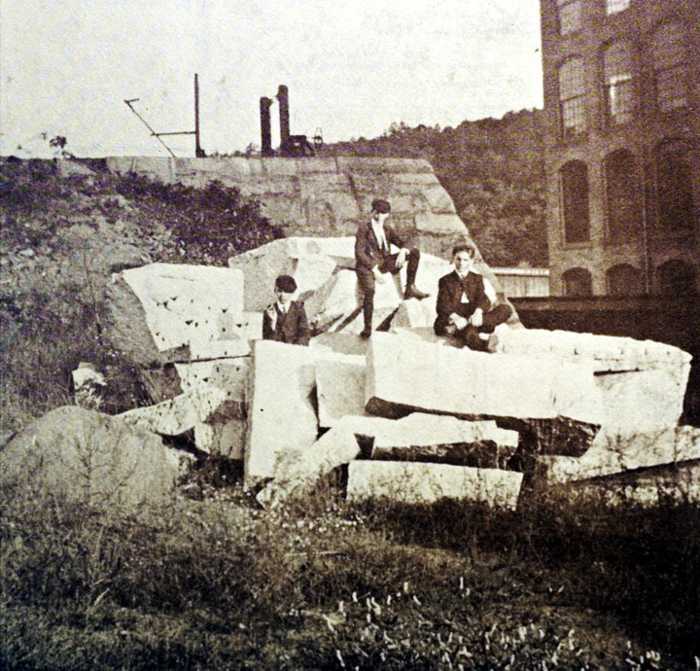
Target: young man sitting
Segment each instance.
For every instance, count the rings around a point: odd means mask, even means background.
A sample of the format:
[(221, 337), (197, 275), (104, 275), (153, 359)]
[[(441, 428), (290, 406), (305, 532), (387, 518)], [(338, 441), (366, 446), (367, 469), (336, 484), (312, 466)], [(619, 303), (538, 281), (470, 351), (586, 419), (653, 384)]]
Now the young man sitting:
[(436, 310), (438, 314), (434, 324), (434, 330), (437, 335), (450, 335), (455, 337), (470, 349), (488, 351), (487, 339), (482, 338), (480, 334), (491, 334), (496, 326), (507, 321), (513, 310), (506, 304), (496, 305), (496, 293), (491, 283), (473, 269), (476, 250), (473, 244), (468, 243), (455, 246), (452, 253), (455, 270), (440, 279)]
[(273, 340), (290, 344), (308, 345), (310, 334), (308, 322), (303, 303), (294, 299), (297, 290), (297, 286), (294, 278), (288, 275), (282, 275), (276, 278), (275, 287), (276, 302), (266, 308), (263, 317), (263, 339)]
[[(371, 221), (359, 224), (355, 238), (355, 257), (358, 282), (363, 295), (363, 308), (364, 328), (360, 335), (367, 339), (371, 336), (375, 287), (375, 283), (385, 281), (383, 274), (397, 274), (403, 266), (407, 263), (407, 279), (404, 298), (424, 299), (430, 295), (418, 290), (414, 285), (421, 252), (416, 248), (408, 249), (392, 227), (387, 223), (391, 210), (390, 202), (382, 199), (376, 199), (372, 201)], [(395, 255), (390, 252), (391, 243), (401, 250)]]

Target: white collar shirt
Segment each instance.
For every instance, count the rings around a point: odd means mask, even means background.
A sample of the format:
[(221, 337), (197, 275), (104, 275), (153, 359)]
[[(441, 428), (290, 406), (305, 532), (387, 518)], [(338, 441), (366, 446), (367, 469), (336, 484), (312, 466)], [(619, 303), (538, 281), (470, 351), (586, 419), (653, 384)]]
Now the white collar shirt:
[(380, 249), (387, 251), (389, 251), (389, 248), (386, 237), (383, 224), (372, 219), (371, 222), (371, 226), (376, 239)]

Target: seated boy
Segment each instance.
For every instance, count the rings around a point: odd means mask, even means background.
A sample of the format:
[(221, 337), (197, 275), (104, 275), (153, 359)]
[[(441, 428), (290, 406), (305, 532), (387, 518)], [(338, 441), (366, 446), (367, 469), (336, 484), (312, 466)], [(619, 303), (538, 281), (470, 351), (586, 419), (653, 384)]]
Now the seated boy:
[(452, 251), (455, 270), (440, 279), (436, 309), (438, 314), (434, 324), (434, 330), (437, 335), (450, 335), (455, 337), (471, 349), (488, 351), (487, 336), (485, 340), (479, 335), (492, 333), (496, 326), (507, 321), (513, 310), (506, 304), (496, 305), (496, 292), (488, 280), (474, 270), (474, 259), (477, 251), (472, 243), (456, 245)]
[(273, 340), (290, 344), (308, 345), (310, 334), (308, 322), (303, 303), (294, 299), (297, 290), (297, 286), (294, 278), (288, 275), (282, 275), (276, 278), (275, 287), (276, 302), (266, 308), (263, 317), (263, 339)]

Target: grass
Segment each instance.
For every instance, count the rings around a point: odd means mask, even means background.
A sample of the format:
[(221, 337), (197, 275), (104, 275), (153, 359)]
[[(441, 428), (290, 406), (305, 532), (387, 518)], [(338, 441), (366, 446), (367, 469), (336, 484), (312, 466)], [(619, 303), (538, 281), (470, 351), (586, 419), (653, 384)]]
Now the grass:
[(258, 511), (236, 483), (212, 490), (200, 501), (177, 496), (159, 508), (128, 515), (116, 510), (104, 514), (42, 493), (30, 493), (4, 488), (0, 495), (0, 541), (2, 545), (0, 612), (4, 634), (0, 655), (1, 668), (32, 669), (135, 668), (406, 669), (535, 669), (686, 668), (698, 651), (699, 510), (676, 506), (645, 513), (632, 509), (602, 516), (600, 509), (568, 508), (553, 500), (521, 513), (495, 513), (455, 503), (432, 506), (347, 506), (330, 491), (324, 491), (276, 514)]

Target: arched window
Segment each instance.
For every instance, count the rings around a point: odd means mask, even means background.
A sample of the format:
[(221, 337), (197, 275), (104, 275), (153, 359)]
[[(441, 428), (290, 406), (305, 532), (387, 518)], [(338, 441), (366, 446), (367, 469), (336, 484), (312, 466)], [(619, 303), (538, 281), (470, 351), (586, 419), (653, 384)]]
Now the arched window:
[(575, 136), (586, 131), (585, 88), (584, 66), (582, 57), (574, 57), (567, 60), (559, 67), (559, 89), (561, 130), (564, 140)]
[(562, 277), (564, 284), (564, 295), (573, 297), (578, 296), (583, 297), (592, 295), (592, 280), (590, 272), (583, 268), (572, 268), (563, 273)]
[(690, 149), (685, 142), (677, 140), (667, 140), (658, 145), (656, 152), (657, 194), (658, 219), (660, 227), (668, 232), (693, 230), (694, 211), (692, 173), (690, 161)]
[(660, 294), (671, 296), (686, 296), (696, 294), (696, 274), (694, 268), (689, 264), (680, 260), (670, 260), (663, 264), (657, 269), (658, 286)]
[(606, 0), (606, 14), (610, 15), (624, 10), (630, 7), (630, 0)]
[(688, 103), (685, 36), (683, 28), (679, 22), (669, 22), (660, 26), (653, 35), (652, 48), (655, 78), (657, 107), (662, 111), (669, 111), (679, 108), (686, 107)]
[(630, 296), (641, 295), (644, 291), (641, 271), (629, 264), (620, 264), (610, 268), (607, 272), (606, 277), (608, 294), (616, 296)]
[(607, 119), (608, 125), (618, 125), (626, 123), (632, 119), (635, 106), (632, 55), (631, 45), (627, 40), (610, 43), (603, 51), (603, 64), (605, 88), (605, 98)]
[(582, 0), (557, 0), (559, 31), (561, 35), (566, 35), (580, 30), (582, 26)]
[(627, 149), (621, 149), (610, 154), (606, 157), (604, 162), (606, 193), (607, 217), (608, 228), (607, 234), (609, 242), (622, 242), (637, 237), (641, 227), (641, 196), (640, 183), (634, 157)]
[(590, 236), (588, 171), (586, 164), (580, 161), (570, 161), (563, 166), (560, 172), (561, 178), (561, 200), (563, 216), (565, 242), (570, 243), (588, 241)]

